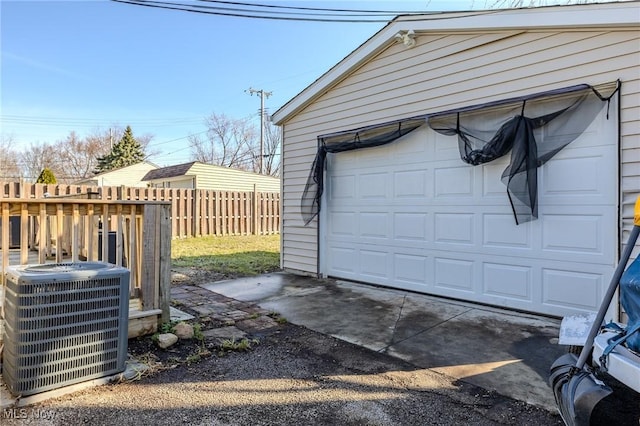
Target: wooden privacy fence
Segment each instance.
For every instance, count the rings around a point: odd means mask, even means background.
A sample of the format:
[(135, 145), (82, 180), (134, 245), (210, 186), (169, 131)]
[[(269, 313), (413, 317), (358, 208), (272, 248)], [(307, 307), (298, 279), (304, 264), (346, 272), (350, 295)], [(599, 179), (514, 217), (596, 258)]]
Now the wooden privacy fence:
[(171, 201), (171, 219), (172, 238), (181, 238), (211, 235), (259, 235), (276, 234), (280, 232), (280, 194), (272, 192), (258, 192), (255, 187), (253, 192), (223, 191), (196, 189), (170, 188), (106, 187), (79, 185), (63, 185), (31, 184), (19, 182), (0, 182), (0, 201), (4, 198), (39, 199), (50, 197), (55, 198), (83, 198), (116, 201)]

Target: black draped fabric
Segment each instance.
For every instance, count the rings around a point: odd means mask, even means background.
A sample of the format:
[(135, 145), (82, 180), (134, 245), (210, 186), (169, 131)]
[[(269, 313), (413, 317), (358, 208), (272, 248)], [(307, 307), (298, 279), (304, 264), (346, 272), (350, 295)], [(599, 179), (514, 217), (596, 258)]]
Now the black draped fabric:
[(318, 137), (318, 150), (304, 190), (301, 202), (301, 211), (304, 222), (308, 224), (318, 214), (324, 185), (323, 178), (327, 154), (383, 145), (394, 141), (428, 122), (432, 129), (444, 135), (457, 135), (460, 154), (463, 161), (472, 165), (484, 164), (511, 153), (510, 163), (502, 174), (516, 222), (520, 224), (537, 218), (537, 169), (584, 132), (603, 108), (609, 108), (609, 101), (619, 89), (619, 82), (599, 86), (579, 85), (556, 90), (438, 113), (325, 135)]
[(306, 226), (320, 211), (320, 202), (324, 187), (324, 170), (327, 153), (336, 153), (358, 149), (385, 145), (392, 142), (425, 124), (425, 118), (417, 118), (387, 123), (383, 125), (366, 127), (350, 131), (336, 133), (318, 137), (318, 149), (303, 194), (301, 202), (301, 213)]
[(537, 187), (537, 169), (549, 160), (567, 145), (580, 136), (591, 124), (600, 111), (609, 107), (609, 100), (617, 90), (616, 86), (610, 85), (609, 95), (605, 97), (596, 89), (586, 84), (527, 98), (522, 98), (501, 104), (477, 107), (435, 115), (429, 118), (429, 126), (439, 133), (458, 136), (459, 149), (462, 160), (471, 165), (478, 165), (486, 163), (511, 153), (510, 163), (501, 176), (506, 188), (517, 225), (538, 218)]

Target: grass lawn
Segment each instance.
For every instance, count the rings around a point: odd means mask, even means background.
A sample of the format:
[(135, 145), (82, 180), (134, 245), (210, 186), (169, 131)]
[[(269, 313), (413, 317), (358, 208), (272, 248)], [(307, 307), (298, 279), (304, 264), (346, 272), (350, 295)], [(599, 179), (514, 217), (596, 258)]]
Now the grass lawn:
[(256, 235), (240, 236), (211, 236), (172, 240), (171, 244), (172, 265), (176, 267), (192, 267), (220, 273), (229, 276), (249, 276), (276, 271), (280, 269), (280, 234), (263, 236)]

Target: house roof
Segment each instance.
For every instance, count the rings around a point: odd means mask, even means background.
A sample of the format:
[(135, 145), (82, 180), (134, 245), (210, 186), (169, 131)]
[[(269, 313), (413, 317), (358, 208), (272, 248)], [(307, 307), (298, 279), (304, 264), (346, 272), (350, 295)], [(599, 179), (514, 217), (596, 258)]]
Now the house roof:
[(141, 164), (139, 163), (145, 163), (152, 167), (158, 168), (159, 166), (154, 163), (147, 161), (142, 161), (142, 162), (122, 167), (109, 170), (95, 175), (89, 178), (90, 179), (94, 179), (101, 176), (109, 174), (114, 172), (123, 170), (128, 168), (132, 168)]
[(193, 161), (193, 162), (186, 163), (164, 167), (149, 171), (142, 179), (144, 181), (163, 179), (180, 176), (186, 175), (191, 168), (197, 162)]
[(262, 178), (269, 178), (278, 179), (278, 178), (266, 175), (264, 175), (231, 167), (210, 164), (197, 161), (192, 161), (192, 162), (169, 166), (151, 170), (141, 179), (144, 181), (159, 180), (182, 176), (188, 176), (192, 168), (196, 165), (206, 166), (207, 169), (212, 170), (218, 169), (237, 174), (259, 176)]
[(634, 27), (640, 26), (640, 1), (628, 1), (624, 2), (602, 3), (579, 5), (551, 6), (530, 8), (453, 12), (398, 16), (355, 50), (280, 108), (272, 116), (272, 123), (280, 125), (299, 112), (338, 83), (390, 45), (397, 42), (395, 35), (402, 31), (413, 31), (419, 39), (420, 34), (465, 31), (552, 29), (550, 28), (594, 28), (627, 26)]
[(142, 161), (142, 162), (127, 166), (122, 167), (110, 170), (93, 175), (93, 176), (75, 181), (74, 184), (85, 184), (89, 183), (94, 184), (99, 181), (99, 178), (124, 170), (128, 168), (133, 168), (140, 165), (142, 163), (144, 163), (154, 168), (160, 167), (156, 164), (148, 161)]

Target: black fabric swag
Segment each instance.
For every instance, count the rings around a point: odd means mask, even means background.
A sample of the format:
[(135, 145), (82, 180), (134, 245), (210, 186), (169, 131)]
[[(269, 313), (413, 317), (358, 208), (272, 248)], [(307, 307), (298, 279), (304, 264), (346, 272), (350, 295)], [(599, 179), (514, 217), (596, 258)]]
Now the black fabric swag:
[(418, 118), (388, 123), (381, 125), (361, 128), (351, 131), (322, 136), (318, 137), (319, 145), (301, 200), (301, 213), (306, 226), (320, 212), (320, 203), (324, 188), (324, 172), (327, 153), (336, 153), (358, 149), (386, 145), (418, 128), (426, 122), (424, 118)]
[(544, 164), (586, 130), (603, 108), (609, 108), (610, 100), (619, 90), (619, 82), (595, 87), (585, 84), (536, 94), (397, 121), (318, 137), (318, 150), (302, 197), (301, 214), (306, 225), (320, 212), (320, 202), (323, 191), (323, 178), (327, 154), (388, 144), (409, 133), (427, 122), (432, 129), (444, 135), (457, 136), (461, 158), (466, 164), (477, 165), (486, 163), (511, 153), (510, 162), (502, 176), (517, 225), (538, 217), (537, 194), (537, 168)]

